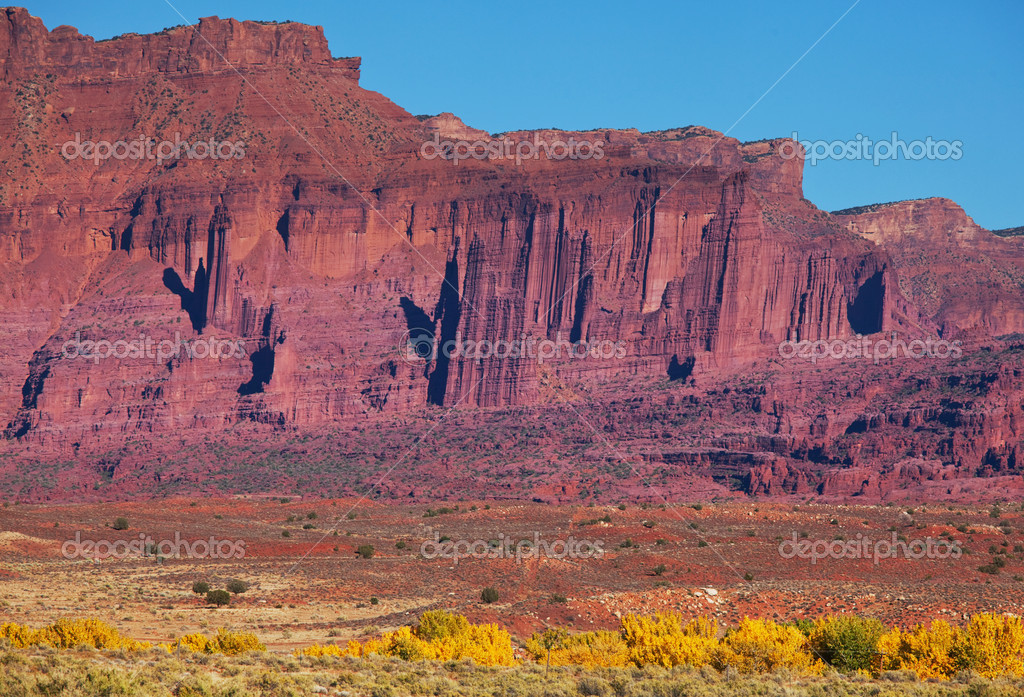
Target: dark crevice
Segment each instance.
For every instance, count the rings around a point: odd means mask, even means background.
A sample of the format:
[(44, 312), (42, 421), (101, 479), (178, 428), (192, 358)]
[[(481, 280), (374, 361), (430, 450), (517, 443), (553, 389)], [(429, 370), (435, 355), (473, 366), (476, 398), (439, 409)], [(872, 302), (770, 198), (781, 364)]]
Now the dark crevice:
[(288, 250), (289, 240), (289, 231), (290, 209), (286, 209), (277, 222), (276, 229), (278, 233), (283, 241), (286, 251)]
[[(250, 395), (264, 392), (264, 388), (269, 382), (273, 375), (275, 355), (273, 342), (262, 346), (249, 357), (252, 364), (252, 378), (239, 386), (238, 391), (239, 395)], [(276, 343), (283, 343), (284, 339), (283, 334)]]
[(134, 221), (142, 212), (144, 205), (144, 198), (141, 196), (134, 201), (130, 215), (131, 221), (121, 234), (119, 240), (112, 240), (112, 247), (125, 251), (131, 251), (132, 245), (134, 226)]
[(250, 395), (264, 392), (264, 388), (270, 381), (273, 376), (275, 361), (275, 347), (285, 342), (286, 337), (285, 332), (281, 331), (276, 339), (272, 339), (272, 321), (274, 310), (273, 304), (264, 317), (261, 329), (261, 346), (249, 356), (252, 367), (252, 376), (250, 380), (240, 385), (237, 392), (241, 395)]
[(400, 300), (400, 305), (404, 313), (407, 327), (408, 346), (399, 348), (403, 350), (409, 349), (415, 356), (426, 360), (425, 372), (434, 353), (435, 337), (435, 324), (428, 314), (418, 306), (408, 297), (403, 296)]
[(879, 271), (870, 277), (859, 289), (853, 302), (848, 304), (847, 311), (849, 321), (851, 328), (855, 333), (865, 335), (882, 331), (885, 289), (883, 273)]
[(23, 402), (22, 406), (26, 409), (35, 409), (37, 405), (38, 396), (42, 393), (44, 383), (50, 372), (50, 368), (47, 364), (40, 372), (32, 371), (24, 383), (22, 390)]
[[(588, 272), (578, 281), (577, 294), (574, 309), (573, 325), (570, 332), (570, 342), (575, 343), (581, 340), (584, 322), (593, 292), (593, 274)], [(590, 269), (590, 237), (585, 233), (581, 246), (580, 257), (580, 269)]]
[[(22, 410), (30, 410), (38, 408), (38, 398), (43, 392), (44, 384), (50, 373), (50, 365), (38, 363), (39, 352), (37, 351), (29, 365), (29, 374), (22, 388)], [(5, 438), (19, 439), (28, 433), (32, 426), (32, 419), (23, 411), (9, 422), (3, 434)]]
[[(459, 279), (458, 258), (458, 244), (456, 244), (451, 260), (446, 263), (445, 278), (435, 312), (435, 320), (440, 322), (440, 334), (436, 339), (443, 347), (455, 341), (459, 325), (461, 311), (458, 287)], [(429, 403), (440, 405), (444, 404), (449, 374), (450, 362), (447, 351), (436, 351), (435, 366), (429, 377), (427, 398)]]
[(695, 364), (695, 359), (692, 355), (680, 362), (677, 354), (673, 356), (667, 370), (668, 377), (673, 381), (685, 380), (692, 374)]
[[(130, 251), (132, 247), (133, 227), (133, 223), (130, 223), (123, 232), (120, 238), (120, 241), (118, 246), (121, 251)], [(112, 246), (114, 245), (114, 241), (112, 239)]]
[(579, 288), (574, 310), (574, 321), (570, 333), (570, 342), (575, 343), (580, 341), (582, 337), (582, 329), (588, 303), (592, 290), (592, 284), (593, 278), (591, 274), (587, 274), (579, 284)]

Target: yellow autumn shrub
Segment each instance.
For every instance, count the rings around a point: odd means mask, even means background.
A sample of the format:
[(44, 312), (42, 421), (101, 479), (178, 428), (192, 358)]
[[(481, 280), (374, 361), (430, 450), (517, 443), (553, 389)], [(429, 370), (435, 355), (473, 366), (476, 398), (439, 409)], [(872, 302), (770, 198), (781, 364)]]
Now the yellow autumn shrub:
[(418, 638), (410, 626), (404, 626), (393, 632), (386, 633), (376, 642), (367, 642), (364, 646), (364, 653), (378, 653), (383, 655), (396, 657), (409, 661), (415, 661), (435, 658), (435, 654), (429, 643)]
[(250, 651), (265, 651), (266, 647), (253, 633), (245, 632), (230, 632), (221, 628), (218, 633), (211, 641), (214, 653), (221, 653), (227, 655), (236, 655)]
[(712, 665), (721, 670), (731, 666), (743, 673), (765, 673), (784, 668), (803, 673), (820, 673), (824, 665), (813, 657), (807, 648), (806, 636), (796, 627), (778, 624), (770, 620), (744, 618), (736, 628), (727, 633), (713, 653)]
[(36, 630), (14, 623), (6, 623), (0, 627), (0, 637), (7, 639), (16, 647), (21, 648), (38, 645), (45, 645), (57, 648), (71, 648), (85, 646), (102, 649), (137, 651), (150, 648), (151, 644), (122, 636), (117, 629), (99, 620), (90, 618), (80, 619), (62, 618), (51, 624)]
[(442, 641), (466, 636), (470, 630), (471, 624), (466, 617), (441, 610), (424, 612), (416, 629), (416, 635), (425, 641)]
[(206, 636), (200, 633), (182, 635), (175, 643), (164, 645), (170, 652), (179, 647), (183, 650), (198, 653), (206, 653), (210, 652), (210, 641)]
[[(629, 661), (629, 654), (627, 646), (619, 632), (607, 631), (595, 631), (570, 635), (557, 647), (552, 648), (550, 656), (550, 665), (556, 666), (575, 665), (590, 667), (625, 667)], [(547, 650), (541, 642), (541, 635), (535, 634), (527, 640), (524, 648), (537, 662), (547, 662)]]
[(170, 652), (180, 649), (196, 653), (219, 653), (227, 655), (236, 655), (250, 651), (265, 651), (266, 647), (254, 634), (246, 632), (231, 632), (221, 628), (216, 636), (210, 638), (200, 633), (196, 633), (184, 635), (175, 642), (159, 645)]
[(894, 628), (880, 638), (877, 647), (880, 654), (880, 670), (912, 670), (922, 680), (951, 678), (958, 670), (952, 653), (954, 646), (961, 641), (961, 631), (942, 620), (937, 620), (927, 626), (920, 624), (906, 631)]
[(1016, 677), (1024, 676), (1024, 625), (1020, 617), (987, 613), (980, 613), (971, 617), (967, 626), (962, 629), (958, 640), (950, 651), (958, 669), (971, 670), (985, 677), (1011, 676)]
[(462, 657), (469, 657), (479, 665), (490, 666), (510, 666), (515, 664), (515, 659), (512, 647), (511, 637), (508, 631), (495, 624), (490, 623), (479, 625), (471, 625), (468, 643)]
[(704, 616), (685, 623), (679, 614), (668, 612), (649, 617), (628, 614), (621, 619), (621, 636), (626, 646), (629, 663), (639, 666), (650, 664), (671, 667), (678, 665), (703, 666), (710, 662), (712, 651), (716, 644), (716, 628), (714, 622)]
[(362, 655), (362, 649), (360, 644), (356, 641), (349, 641), (345, 648), (332, 644), (315, 644), (293, 651), (296, 657), (302, 656), (319, 657), (325, 656), (340, 657), (358, 657)]
[(0, 638), (7, 640), (16, 648), (26, 648), (35, 644), (36, 631), (26, 626), (11, 622), (0, 625)]
[(297, 651), (295, 655), (342, 655), (361, 656), (372, 654), (396, 657), (411, 661), (422, 660), (435, 660), (444, 661), (468, 658), (480, 665), (489, 666), (509, 666), (515, 663), (510, 634), (496, 624), (473, 625), (463, 616), (440, 611), (425, 612), (417, 627), (405, 626), (364, 643), (350, 642), (347, 648), (333, 650), (329, 647), (316, 648), (317, 644)]

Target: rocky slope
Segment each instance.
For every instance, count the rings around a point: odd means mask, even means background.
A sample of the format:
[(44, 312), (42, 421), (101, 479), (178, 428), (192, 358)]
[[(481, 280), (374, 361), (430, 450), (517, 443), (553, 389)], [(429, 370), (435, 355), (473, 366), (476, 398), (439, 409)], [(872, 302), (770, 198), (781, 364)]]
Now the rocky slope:
[[(25, 448), (73, 466), (84, 484), (107, 471), (104, 458), (134, 442), (144, 446), (129, 458), (159, 479), (175, 442), (230, 439), (242, 427), (266, 434), (360, 427), (439, 407), (514, 410), (570, 399), (581, 404), (615, 378), (711, 387), (719, 377), (778, 355), (780, 342), (827, 340), (897, 331), (908, 339), (968, 330), (976, 338), (1020, 329), (1019, 240), (993, 238), (951, 205), (931, 201), (832, 216), (802, 198), (800, 161), (780, 157), (780, 139), (745, 144), (698, 126), (665, 131), (528, 131), (490, 136), (448, 114), (420, 119), (360, 85), (358, 58), (332, 58), (320, 27), (203, 18), (199, 25), (96, 42), (69, 27), (47, 28), (21, 8), (0, 13), (0, 169), (0, 328), (9, 339), (0, 355), (0, 417), (13, 463)], [(239, 346), (218, 358), (183, 351), (91, 359), (67, 357), (87, 341)], [(559, 356), (448, 356), (436, 345), (455, 339), (482, 342), (551, 341)], [(190, 143), (192, 156), (99, 157), (81, 144), (145, 141)], [(935, 273), (977, 253), (985, 272), (960, 285), (943, 285)], [(487, 158), (458, 141), (511, 144)], [(584, 358), (570, 358), (566, 341), (598, 347)], [(914, 236), (927, 238), (927, 257), (911, 254)], [(806, 397), (783, 393), (778, 402), (791, 405)]]

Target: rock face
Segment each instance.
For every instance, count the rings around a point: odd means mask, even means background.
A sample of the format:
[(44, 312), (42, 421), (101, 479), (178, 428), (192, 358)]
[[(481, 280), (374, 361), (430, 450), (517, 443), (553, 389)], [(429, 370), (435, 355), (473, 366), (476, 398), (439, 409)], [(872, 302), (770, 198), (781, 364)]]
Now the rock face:
[[(96, 42), (65, 26), (49, 32), (23, 9), (4, 9), (0, 27), (0, 169), (0, 328), (9, 339), (0, 355), (0, 415), (9, 449), (28, 447), (93, 468), (98, 454), (131, 442), (161, 442), (223, 434), (243, 425), (271, 432), (331, 428), (440, 407), (517, 409), (584, 394), (612, 379), (704, 381), (777, 355), (780, 341), (829, 340), (897, 331), (909, 338), (968, 329), (983, 334), (1009, 333), (1020, 326), (1020, 240), (1001, 240), (976, 227), (952, 203), (912, 202), (869, 211), (828, 215), (803, 199), (801, 161), (780, 157), (781, 139), (745, 144), (699, 126), (663, 131), (523, 131), (493, 137), (448, 114), (421, 120), (359, 84), (359, 58), (332, 58), (320, 28), (205, 18), (198, 25)], [(974, 277), (970, 297), (944, 287), (930, 271), (980, 249), (990, 275)], [(778, 463), (757, 464), (755, 494), (810, 487), (805, 471), (772, 475)], [(88, 143), (137, 143), (146, 156), (103, 156)], [(446, 138), (492, 142), (486, 153), (429, 147)], [(485, 356), (451, 355), (438, 348), (455, 339), (489, 347)], [(106, 341), (125, 355), (101, 358), (75, 357), (87, 342)], [(928, 260), (910, 254), (911, 237), (938, 236)], [(171, 158), (161, 142), (183, 142), (188, 151)], [(522, 356), (522, 348), (542, 342), (550, 355)], [(568, 355), (579, 342), (592, 350), (583, 358)], [(158, 349), (130, 351), (127, 341)]]
[(1007, 234), (1001, 236), (980, 227), (956, 204), (948, 199), (932, 198), (871, 206), (834, 213), (835, 217), (849, 229), (872, 241), (889, 252), (899, 273), (901, 291), (917, 305), (940, 329), (943, 335), (957, 335), (968, 331), (988, 336), (1024, 332), (1024, 238)]

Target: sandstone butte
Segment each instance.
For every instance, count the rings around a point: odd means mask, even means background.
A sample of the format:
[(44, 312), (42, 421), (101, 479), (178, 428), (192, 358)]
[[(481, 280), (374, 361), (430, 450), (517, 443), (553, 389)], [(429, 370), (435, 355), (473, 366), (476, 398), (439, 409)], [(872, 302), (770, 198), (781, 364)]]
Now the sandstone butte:
[[(1024, 236), (994, 236), (945, 198), (907, 201), (828, 213), (802, 197), (802, 160), (781, 157), (786, 138), (743, 143), (697, 125), (646, 134), (635, 130), (529, 131), (503, 134), (516, 143), (601, 142), (602, 157), (450, 160), (423, 156), (426, 141), (492, 138), (449, 114), (419, 118), (360, 84), (360, 58), (333, 58), (320, 27), (203, 18), (198, 25), (96, 41), (65, 25), (49, 31), (23, 8), (0, 9), (0, 333), (0, 482), (24, 499), (136, 496), (207, 488), (204, 479), (173, 468), (168, 455), (189, 444), (206, 444), (207, 467), (243, 478), (260, 443), (293, 443), (303, 434), (335, 434), (336, 456), (316, 486), (343, 476), (352, 462), (343, 433), (391, 426), (457, 405), (464, 443), (475, 439), (474, 424), (507, 416), (544, 425), (564, 401), (603, 424), (625, 423), (622, 439), (639, 440), (652, 417), (635, 420), (615, 406), (630, 396), (667, 414), (697, 404), (682, 422), (658, 434), (660, 455), (637, 455), (662, 475), (678, 474), (714, 491), (775, 495), (883, 498), (910, 487), (934, 496), (981, 491), (1001, 495), (1021, 484), (1024, 383), (1019, 335), (1024, 329)], [(964, 341), (964, 360), (851, 368), (779, 361), (779, 342), (889, 335), (939, 338)], [(625, 356), (569, 360), (410, 358), (400, 349), (409, 336), (497, 341), (533, 338), (623, 342)], [(185, 140), (238, 143), (245, 154), (233, 159), (68, 159), (61, 147), (77, 135), (81, 141)], [(138, 340), (243, 341), (244, 358), (67, 359), (69, 340)], [(560, 461), (548, 479), (525, 487), (554, 498), (578, 494), (573, 463)], [(422, 453), (440, 479), (467, 477), (455, 438), (446, 452)], [(749, 400), (716, 388), (737, 376), (770, 368), (772, 378), (748, 388)], [(898, 378), (911, 400), (878, 403)], [(245, 457), (210, 452), (233, 443), (246, 443)], [(442, 483), (389, 493), (444, 493)]]

